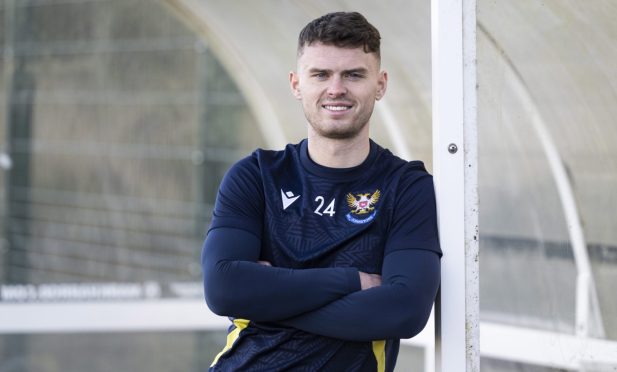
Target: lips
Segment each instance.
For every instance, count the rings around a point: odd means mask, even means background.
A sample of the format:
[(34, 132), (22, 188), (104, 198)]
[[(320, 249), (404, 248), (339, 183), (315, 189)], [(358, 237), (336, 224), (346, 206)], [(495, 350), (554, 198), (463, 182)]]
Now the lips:
[(340, 112), (345, 111), (351, 109), (352, 105), (348, 104), (326, 104), (321, 107), (329, 111), (336, 112)]

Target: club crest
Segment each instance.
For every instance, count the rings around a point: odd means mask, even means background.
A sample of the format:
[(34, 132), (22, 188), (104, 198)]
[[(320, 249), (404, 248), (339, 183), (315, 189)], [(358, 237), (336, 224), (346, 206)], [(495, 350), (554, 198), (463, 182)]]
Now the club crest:
[(372, 193), (360, 193), (356, 194), (348, 193), (346, 197), (350, 211), (346, 216), (347, 220), (356, 224), (362, 224), (367, 223), (373, 220), (377, 212), (376, 206), (380, 197), (380, 190), (377, 190), (371, 194)]

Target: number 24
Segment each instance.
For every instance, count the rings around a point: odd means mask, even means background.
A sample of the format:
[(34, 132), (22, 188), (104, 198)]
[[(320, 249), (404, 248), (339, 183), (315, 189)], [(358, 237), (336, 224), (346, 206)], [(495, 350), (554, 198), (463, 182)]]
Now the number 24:
[(325, 209), (325, 210), (322, 211), (322, 209), (325, 204), (325, 198), (322, 196), (317, 196), (314, 200), (320, 204), (317, 207), (314, 211), (315, 214), (322, 216), (323, 214), (327, 214), (331, 217), (333, 217), (335, 213), (335, 199), (332, 199), (332, 200)]

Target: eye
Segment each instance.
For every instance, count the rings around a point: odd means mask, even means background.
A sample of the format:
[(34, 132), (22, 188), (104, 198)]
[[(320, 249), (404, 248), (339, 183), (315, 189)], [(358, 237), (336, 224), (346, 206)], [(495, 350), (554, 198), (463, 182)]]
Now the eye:
[(344, 77), (350, 80), (358, 80), (364, 78), (364, 76), (362, 73), (358, 72), (349, 72), (344, 75)]
[(320, 80), (323, 80), (327, 78), (328, 76), (327, 72), (323, 71), (320, 71), (313, 73), (311, 76)]

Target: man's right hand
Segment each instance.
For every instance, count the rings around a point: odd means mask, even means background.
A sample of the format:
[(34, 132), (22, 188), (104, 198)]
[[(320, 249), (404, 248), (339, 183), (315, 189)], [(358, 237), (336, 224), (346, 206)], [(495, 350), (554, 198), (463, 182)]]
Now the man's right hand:
[(363, 290), (379, 286), (382, 284), (381, 276), (377, 274), (370, 274), (363, 272), (359, 271), (360, 280), (361, 284), (361, 289)]

